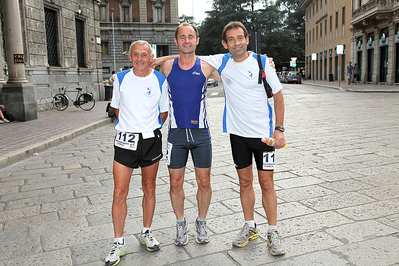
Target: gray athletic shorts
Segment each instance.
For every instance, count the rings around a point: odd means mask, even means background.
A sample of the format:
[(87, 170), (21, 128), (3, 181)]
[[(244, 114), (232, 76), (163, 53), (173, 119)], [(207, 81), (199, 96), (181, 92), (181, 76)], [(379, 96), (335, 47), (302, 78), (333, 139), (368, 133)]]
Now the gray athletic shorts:
[(179, 169), (185, 167), (187, 162), (189, 150), (191, 152), (192, 159), (195, 167), (200, 168), (207, 168), (211, 167), (212, 161), (212, 147), (210, 135), (208, 129), (204, 128), (198, 128), (194, 129), (186, 128), (174, 128), (170, 129), (168, 139), (166, 157), (166, 161), (168, 168), (173, 169)]

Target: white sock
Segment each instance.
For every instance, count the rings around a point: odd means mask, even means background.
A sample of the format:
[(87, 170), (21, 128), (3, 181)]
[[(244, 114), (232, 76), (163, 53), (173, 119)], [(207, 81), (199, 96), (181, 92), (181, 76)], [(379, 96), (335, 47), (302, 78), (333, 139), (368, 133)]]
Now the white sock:
[(253, 220), (249, 220), (251, 221), (245, 221), (246, 224), (251, 228), (255, 228), (255, 221)]
[(206, 219), (202, 219), (198, 217), (197, 218), (196, 220), (200, 222), (206, 221)]
[(185, 217), (184, 217), (181, 219), (177, 220), (177, 223), (183, 223), (185, 221)]
[(119, 238), (114, 238), (114, 242), (116, 242), (120, 244), (124, 244), (124, 237), (123, 236)]
[(151, 228), (149, 228), (143, 227), (142, 232), (141, 230), (141, 234), (143, 234), (148, 230), (150, 232), (151, 232)]
[(277, 229), (277, 225), (273, 226), (268, 225), (270, 226), (269, 227), (268, 231), (274, 231), (272, 232), (277, 231), (279, 231)]

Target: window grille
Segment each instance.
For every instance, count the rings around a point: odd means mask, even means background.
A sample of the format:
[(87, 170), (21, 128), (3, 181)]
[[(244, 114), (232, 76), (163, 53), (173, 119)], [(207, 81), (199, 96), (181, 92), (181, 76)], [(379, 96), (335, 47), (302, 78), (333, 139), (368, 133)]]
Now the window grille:
[(78, 67), (86, 67), (85, 62), (85, 50), (84, 31), (84, 21), (79, 19), (75, 19), (76, 31), (77, 52), (78, 63)]
[(59, 62), (58, 45), (58, 30), (57, 11), (52, 10), (47, 8), (45, 8), (45, 16), (46, 38), (47, 50), (48, 64), (51, 66), (60, 66)]

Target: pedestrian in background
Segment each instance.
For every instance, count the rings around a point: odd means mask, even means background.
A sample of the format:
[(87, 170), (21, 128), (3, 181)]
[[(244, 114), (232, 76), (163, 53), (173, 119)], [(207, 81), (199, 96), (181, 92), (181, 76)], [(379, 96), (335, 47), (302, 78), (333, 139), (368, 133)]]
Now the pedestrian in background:
[(113, 85), (115, 80), (116, 74), (116, 72), (114, 71), (112, 71), (112, 74), (110, 78), (109, 79), (109, 83), (110, 81), (111, 85)]
[(7, 123), (11, 122), (10, 121), (4, 117), (3, 112), (1, 110), (2, 108), (4, 111), (5, 107), (4, 105), (0, 105), (0, 120), (0, 124)]
[(348, 83), (350, 86), (351, 82), (353, 75), (353, 67), (351, 62), (350, 61), (348, 66), (347, 67), (347, 71)]
[(358, 68), (357, 63), (355, 63), (353, 69), (353, 75), (354, 75), (353, 79), (353, 83), (356, 84), (357, 84), (357, 82), (359, 75), (359, 66)]
[(129, 57), (134, 68), (120, 72), (116, 75), (111, 105), (115, 110), (117, 118), (115, 126), (117, 132), (114, 142), (115, 151), (113, 164), (114, 188), (112, 214), (115, 238), (109, 254), (106, 258), (106, 265), (118, 265), (120, 257), (126, 254), (127, 248), (123, 233), (127, 211), (126, 199), (129, 191), (129, 184), (134, 169), (141, 166), (143, 197), (142, 207), (143, 211), (143, 228), (139, 236), (141, 244), (145, 245), (148, 251), (155, 251), (160, 249), (160, 243), (153, 237), (151, 227), (155, 206), (155, 196), (156, 178), (159, 162), (162, 157), (162, 137), (160, 129), (167, 118), (168, 103), (167, 92), (169, 87), (164, 75), (149, 67), (153, 58), (152, 47), (148, 42), (140, 40), (132, 43), (129, 50)]

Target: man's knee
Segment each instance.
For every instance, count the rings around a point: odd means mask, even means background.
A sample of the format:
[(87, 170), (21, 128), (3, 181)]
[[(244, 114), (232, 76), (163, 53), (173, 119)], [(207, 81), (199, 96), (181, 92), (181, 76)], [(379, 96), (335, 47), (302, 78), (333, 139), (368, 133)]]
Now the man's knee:
[(155, 182), (145, 182), (147, 183), (143, 183), (143, 191), (144, 195), (148, 197), (152, 197), (155, 196), (156, 184)]
[(260, 185), (263, 193), (267, 193), (275, 191), (274, 190), (274, 183), (272, 179), (266, 179), (268, 180), (264, 180), (260, 182)]
[(113, 200), (115, 204), (119, 204), (125, 202), (128, 194), (128, 189), (125, 188), (115, 187), (114, 190)]
[(197, 178), (197, 181), (199, 190), (206, 191), (207, 191), (211, 189), (211, 185), (210, 176), (208, 177)]

